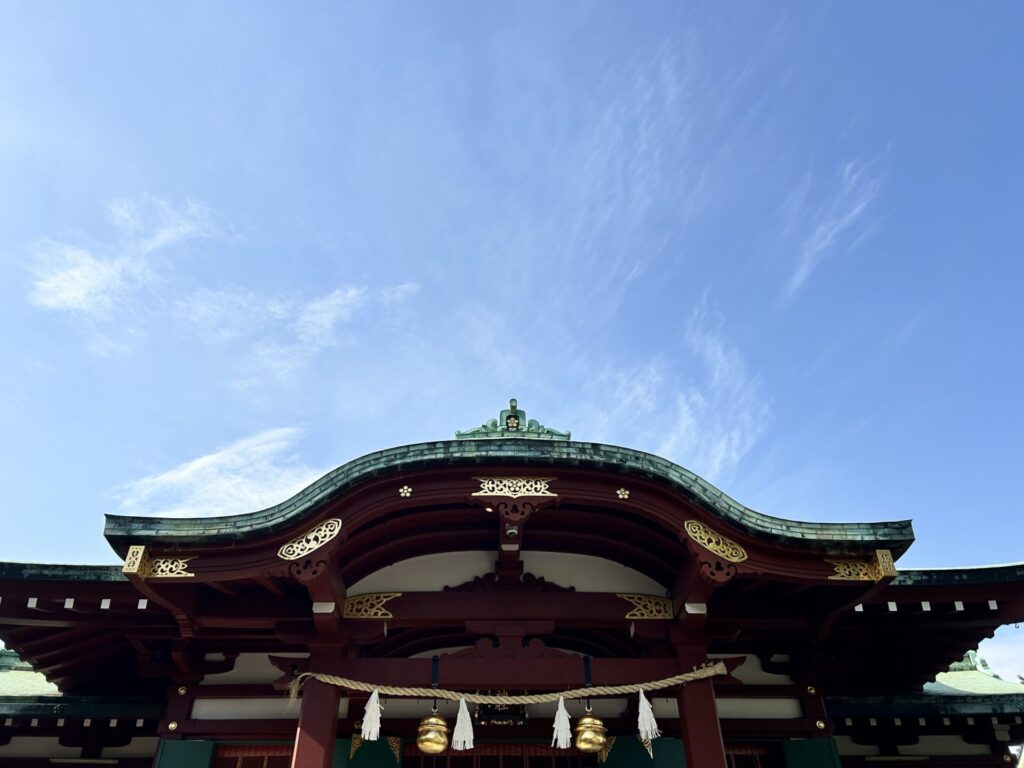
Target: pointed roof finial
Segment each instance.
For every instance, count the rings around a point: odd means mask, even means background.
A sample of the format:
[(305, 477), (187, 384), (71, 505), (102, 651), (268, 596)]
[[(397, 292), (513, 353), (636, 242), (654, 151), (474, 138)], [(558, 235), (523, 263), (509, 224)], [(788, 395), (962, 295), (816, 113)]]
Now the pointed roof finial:
[(458, 430), (455, 434), (456, 439), (504, 438), (511, 437), (542, 439), (569, 440), (571, 436), (569, 432), (563, 432), (545, 427), (536, 420), (527, 420), (525, 411), (518, 408), (516, 398), (511, 398), (507, 409), (502, 410), (497, 419), (492, 419), (481, 426), (464, 432)]

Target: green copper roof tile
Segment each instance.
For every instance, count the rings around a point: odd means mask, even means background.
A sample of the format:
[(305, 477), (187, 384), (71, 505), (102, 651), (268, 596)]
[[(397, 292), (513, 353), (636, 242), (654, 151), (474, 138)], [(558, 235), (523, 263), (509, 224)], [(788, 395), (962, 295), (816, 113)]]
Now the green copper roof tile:
[(896, 586), (941, 586), (963, 584), (1019, 583), (1024, 581), (1024, 563), (972, 567), (901, 570), (891, 583)]
[(794, 521), (768, 516), (743, 506), (694, 473), (655, 455), (616, 446), (563, 440), (502, 437), (429, 442), (392, 448), (365, 455), (337, 468), (291, 498), (265, 510), (234, 516), (196, 519), (107, 516), (105, 533), (112, 546), (122, 555), (132, 543), (191, 544), (239, 540), (276, 532), (314, 513), (317, 506), (348, 489), (374, 477), (431, 467), (450, 465), (542, 463), (556, 465), (601, 468), (627, 475), (649, 477), (685, 494), (728, 523), (751, 534), (794, 543), (806, 543), (831, 553), (861, 551), (867, 546), (891, 548), (898, 557), (914, 540), (910, 521), (844, 524)]
[(107, 582), (128, 581), (121, 570), (122, 565), (86, 565), (64, 564), (46, 564), (7, 562), (0, 562), (0, 579), (54, 581), (82, 581)]

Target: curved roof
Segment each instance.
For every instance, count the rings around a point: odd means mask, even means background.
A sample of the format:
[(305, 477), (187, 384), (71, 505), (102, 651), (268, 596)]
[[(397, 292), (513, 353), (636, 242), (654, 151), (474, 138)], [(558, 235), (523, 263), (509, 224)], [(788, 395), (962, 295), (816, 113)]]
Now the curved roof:
[(371, 478), (438, 467), (488, 464), (583, 467), (636, 476), (659, 482), (689, 497), (724, 522), (752, 535), (785, 543), (837, 551), (875, 546), (892, 549), (898, 557), (914, 540), (911, 521), (868, 523), (824, 523), (797, 521), (769, 516), (746, 507), (694, 473), (666, 459), (645, 452), (604, 444), (551, 439), (539, 440), (515, 437), (491, 437), (487, 439), (438, 441), (391, 448), (367, 454), (333, 470), (291, 498), (273, 507), (241, 515), (200, 518), (159, 518), (106, 515), (105, 535), (117, 552), (124, 552), (130, 544), (197, 544), (245, 540), (276, 533), (312, 516), (323, 503)]

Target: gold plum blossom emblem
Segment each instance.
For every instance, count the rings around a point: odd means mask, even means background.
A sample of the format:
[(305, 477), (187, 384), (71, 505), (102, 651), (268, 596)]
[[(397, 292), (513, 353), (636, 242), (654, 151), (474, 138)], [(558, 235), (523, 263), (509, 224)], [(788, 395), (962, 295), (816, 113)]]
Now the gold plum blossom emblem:
[(629, 498), (630, 492), (627, 488), (619, 488), (616, 492), (618, 498), (624, 500)]
[(411, 496), (412, 492), (412, 488), (408, 485), (404, 485), (399, 488), (399, 495), (403, 498), (407, 498)]

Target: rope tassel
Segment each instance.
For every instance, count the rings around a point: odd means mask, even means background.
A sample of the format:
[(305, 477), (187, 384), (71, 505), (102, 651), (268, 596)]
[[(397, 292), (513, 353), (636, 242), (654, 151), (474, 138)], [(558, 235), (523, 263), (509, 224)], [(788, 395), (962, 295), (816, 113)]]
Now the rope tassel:
[(472, 749), (474, 745), (474, 737), (472, 721), (465, 699), (460, 699), (457, 718), (452, 737), (451, 745), (453, 750), (465, 750)]
[(378, 741), (380, 733), (381, 707), (379, 700), (379, 691), (374, 688), (366, 704), (362, 723), (361, 736), (366, 741)]
[(652, 740), (661, 736), (661, 734), (654, 716), (653, 709), (642, 688), (639, 692), (639, 702), (638, 729), (641, 740)]
[(563, 697), (559, 697), (553, 727), (554, 731), (552, 741), (552, 746), (561, 749), (568, 749), (571, 745), (572, 737), (570, 719), (564, 703)]

